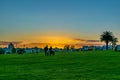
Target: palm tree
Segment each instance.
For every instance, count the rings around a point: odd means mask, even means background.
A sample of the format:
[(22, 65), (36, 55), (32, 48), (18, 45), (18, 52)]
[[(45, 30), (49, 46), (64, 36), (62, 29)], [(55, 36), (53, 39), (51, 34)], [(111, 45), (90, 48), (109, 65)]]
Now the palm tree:
[(112, 32), (108, 31), (106, 31), (102, 33), (101, 37), (100, 38), (102, 42), (103, 40), (106, 44), (106, 50), (108, 50), (108, 46), (109, 42), (111, 42), (113, 40), (113, 36)]
[(115, 48), (117, 41), (118, 43), (118, 38), (113, 38), (112, 43), (113, 48)]

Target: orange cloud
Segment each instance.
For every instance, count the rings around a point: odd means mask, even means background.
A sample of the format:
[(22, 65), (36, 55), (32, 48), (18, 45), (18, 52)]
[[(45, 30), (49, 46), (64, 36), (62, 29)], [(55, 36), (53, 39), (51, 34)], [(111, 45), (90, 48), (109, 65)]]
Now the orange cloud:
[(23, 42), (21, 41), (11, 41), (11, 42), (5, 41), (0, 41), (0, 45), (7, 45), (12, 42), (14, 45), (15, 44), (21, 44)]
[(91, 42), (100, 42), (100, 40), (90, 40), (80, 39), (78, 38), (73, 40), (80, 41)]
[[(97, 46), (104, 45), (98, 40), (88, 40), (76, 38), (77, 39), (67, 37), (63, 37), (53, 36), (42, 36), (44, 37), (36, 38), (36, 41), (35, 39), (32, 41), (27, 40), (25, 41), (12, 41), (16, 48), (17, 47), (31, 47), (29, 48), (34, 47), (38, 47), (42, 48), (47, 45), (50, 46), (54, 47), (63, 48), (65, 44), (66, 46), (66, 44), (69, 45), (73, 45), (77, 48), (81, 47), (85, 45), (89, 46), (92, 45)], [(7, 45), (11, 42), (4, 42), (6, 41), (2, 42), (1, 40), (0, 45), (3, 45), (7, 47)]]

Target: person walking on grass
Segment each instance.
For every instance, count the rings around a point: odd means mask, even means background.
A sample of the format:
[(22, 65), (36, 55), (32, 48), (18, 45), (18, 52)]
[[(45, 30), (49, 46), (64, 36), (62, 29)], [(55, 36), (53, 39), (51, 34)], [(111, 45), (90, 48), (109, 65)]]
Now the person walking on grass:
[(49, 49), (50, 55), (50, 56), (53, 55), (55, 55), (55, 53), (52, 48), (52, 47), (51, 45)]
[(48, 56), (48, 46), (47, 44), (44, 48), (45, 56)]
[(52, 47), (51, 45), (49, 49), (50, 55), (51, 57), (52, 51)]

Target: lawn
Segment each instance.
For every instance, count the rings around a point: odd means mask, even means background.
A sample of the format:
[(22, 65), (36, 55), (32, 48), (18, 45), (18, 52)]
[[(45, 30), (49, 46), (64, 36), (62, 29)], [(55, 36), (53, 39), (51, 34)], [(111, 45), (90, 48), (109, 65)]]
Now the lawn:
[(0, 80), (120, 80), (120, 52), (108, 51), (87, 51), (85, 52), (78, 52), (56, 53), (56, 55), (54, 56), (44, 56), (44, 54), (43, 53), (35, 54), (26, 54), (20, 55), (16, 54), (0, 55)]

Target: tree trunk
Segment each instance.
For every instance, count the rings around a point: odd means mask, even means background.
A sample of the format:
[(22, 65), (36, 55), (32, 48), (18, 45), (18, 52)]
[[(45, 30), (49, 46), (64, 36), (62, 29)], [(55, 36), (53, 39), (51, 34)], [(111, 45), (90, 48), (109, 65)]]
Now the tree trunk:
[(106, 50), (108, 50), (108, 41), (106, 41)]

